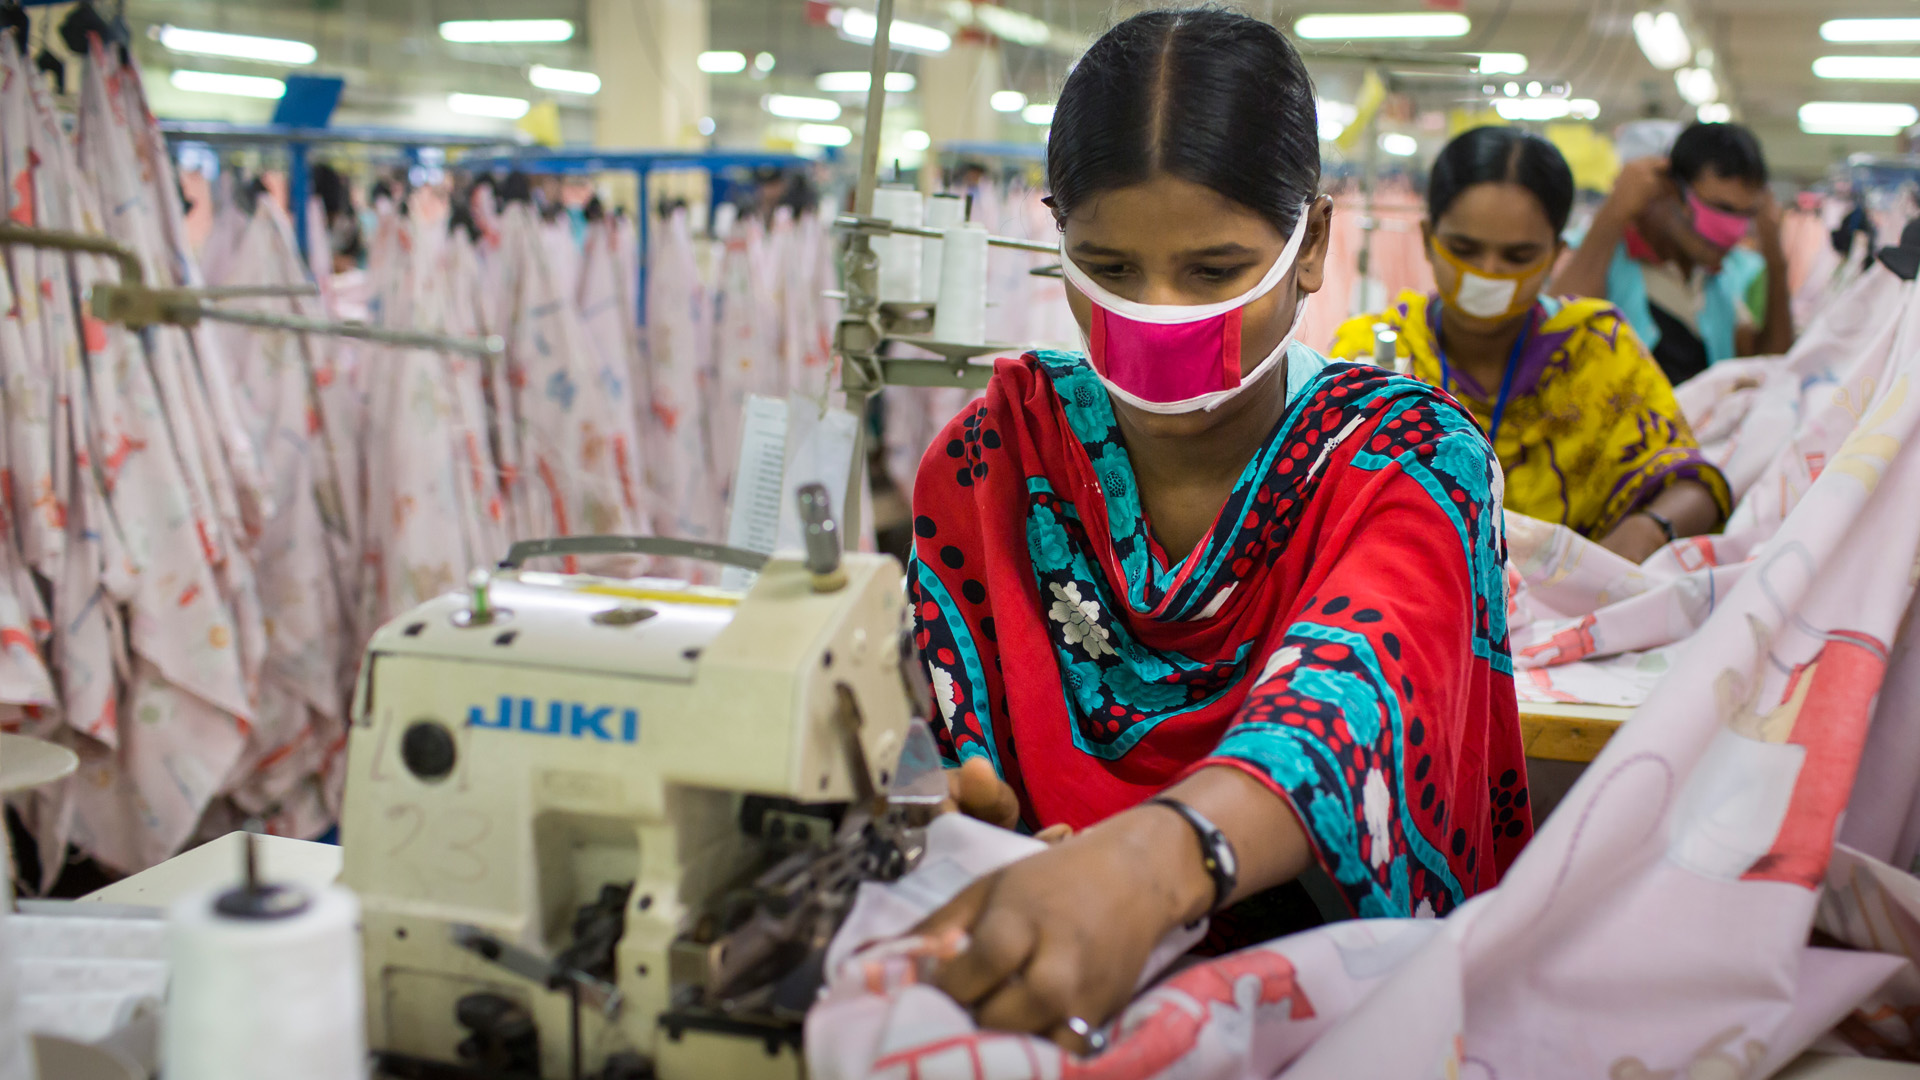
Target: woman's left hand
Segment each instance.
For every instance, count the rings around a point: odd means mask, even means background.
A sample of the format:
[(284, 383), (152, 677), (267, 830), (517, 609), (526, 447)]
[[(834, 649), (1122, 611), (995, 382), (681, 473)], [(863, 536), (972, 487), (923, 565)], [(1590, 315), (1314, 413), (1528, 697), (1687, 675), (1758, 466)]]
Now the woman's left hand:
[(1043, 1035), (1072, 1051), (1085, 1052), (1085, 1042), (1068, 1021), (1099, 1027), (1125, 1006), (1154, 947), (1169, 931), (1202, 913), (1211, 899), (1212, 883), (1202, 867), (1187, 824), (1166, 809), (1143, 807), (1122, 814), (975, 882), (920, 926), (923, 934), (958, 928), (968, 933), (968, 949), (935, 972), (934, 983), (971, 1011), (982, 1027)]

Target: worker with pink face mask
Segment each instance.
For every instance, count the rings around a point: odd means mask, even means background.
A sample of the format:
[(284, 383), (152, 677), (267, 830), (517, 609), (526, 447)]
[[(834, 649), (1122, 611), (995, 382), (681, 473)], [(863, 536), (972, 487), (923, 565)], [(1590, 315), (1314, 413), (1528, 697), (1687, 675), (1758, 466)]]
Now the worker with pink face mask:
[[(1675, 385), (1720, 361), (1738, 356), (1783, 354), (1791, 347), (1793, 338), (1785, 256), (1780, 240), (1781, 209), (1767, 189), (1767, 167), (1757, 139), (1741, 125), (1696, 123), (1679, 132), (1667, 154), (1628, 161), (1581, 243), (1553, 282), (1552, 293), (1608, 298), (1623, 312)], [(1757, 281), (1764, 280), (1764, 300), (1757, 315), (1748, 299)], [(1751, 235), (1758, 254), (1742, 244)]]
[(950, 421), (921, 462), (913, 497), (912, 607), (955, 804), (973, 817), (1063, 840), (972, 884), (921, 928), (936, 940), (963, 942), (930, 978), (986, 1027), (1046, 1034), (1077, 1050), (1096, 1049), (1132, 994), (1154, 945), (1179, 928), (1207, 924), (1206, 951), (1224, 952), (1316, 924), (1324, 911), (1373, 917), (1444, 915), (1495, 884), (1532, 831), (1507, 635), (1499, 464), (1470, 413), (1435, 387), (1364, 364), (1332, 362), (1296, 339), (1324, 278), (1333, 202), (1320, 192), (1316, 93), (1298, 52), (1273, 25), (1222, 9), (1150, 10), (1117, 23), (1082, 55), (1057, 98), (1046, 161), (1067, 296), (1087, 348), (999, 361), (984, 397)]

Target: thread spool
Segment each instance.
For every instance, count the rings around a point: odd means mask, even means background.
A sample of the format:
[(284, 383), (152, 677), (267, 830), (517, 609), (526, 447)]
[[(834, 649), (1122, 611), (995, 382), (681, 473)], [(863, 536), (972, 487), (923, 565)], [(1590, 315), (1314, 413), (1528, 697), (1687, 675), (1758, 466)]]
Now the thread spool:
[[(942, 230), (966, 221), (966, 202), (958, 195), (934, 194), (925, 203), (925, 224), (928, 228)], [(921, 299), (927, 302), (937, 302), (940, 289), (943, 241), (923, 238), (921, 265)]]
[(15, 960), (9, 923), (12, 916), (13, 898), (11, 880), (12, 859), (8, 847), (5, 829), (0, 829), (0, 1077), (29, 1077), (34, 1070), (20, 1008), (20, 974)]
[(339, 886), (315, 890), (257, 884), (202, 893), (182, 899), (168, 913), (168, 948), (173, 980), (163, 1028), (164, 1076), (199, 1080), (364, 1080), (367, 1071), (357, 898)]
[(985, 341), (985, 305), (988, 235), (983, 227), (974, 223), (963, 223), (944, 229), (942, 244), (941, 288), (935, 311), (933, 338), (938, 341), (959, 344), (979, 344)]
[[(923, 240), (916, 236), (891, 234), (873, 238), (872, 245), (879, 259), (878, 284), (879, 299), (883, 302), (921, 302), (921, 264)], [(875, 190), (872, 216), (897, 224), (919, 227), (923, 222), (924, 208), (923, 196), (916, 190), (902, 185), (886, 185)]]

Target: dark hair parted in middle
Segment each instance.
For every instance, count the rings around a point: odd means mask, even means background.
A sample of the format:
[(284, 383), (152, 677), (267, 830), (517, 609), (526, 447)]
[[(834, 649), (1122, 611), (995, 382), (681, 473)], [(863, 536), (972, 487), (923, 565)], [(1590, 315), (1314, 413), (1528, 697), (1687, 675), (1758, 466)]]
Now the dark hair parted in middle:
[(1436, 224), (1463, 191), (1480, 183), (1513, 183), (1525, 188), (1534, 195), (1557, 236), (1566, 228), (1575, 194), (1572, 172), (1560, 151), (1545, 139), (1511, 127), (1489, 126), (1472, 129), (1453, 139), (1437, 157), (1431, 173), (1428, 189), (1429, 219)]
[(1297, 51), (1281, 32), (1267, 23), (1228, 10), (1205, 8), (1146, 12), (1126, 19), (1101, 36), (1076, 64), (1057, 102), (1046, 160), (1055, 210), (1063, 218), (1079, 204), (1103, 192), (1138, 184), (1162, 173), (1199, 184), (1260, 213), (1284, 235), (1291, 232), (1304, 204), (1317, 194), (1320, 176), (1317, 112), (1313, 84)]

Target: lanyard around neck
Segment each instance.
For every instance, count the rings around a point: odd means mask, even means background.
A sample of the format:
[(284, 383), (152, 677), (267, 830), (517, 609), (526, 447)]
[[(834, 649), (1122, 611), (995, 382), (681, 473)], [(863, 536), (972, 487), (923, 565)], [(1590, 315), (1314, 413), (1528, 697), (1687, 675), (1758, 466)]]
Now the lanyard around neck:
[[(1490, 446), (1497, 437), (1510, 397), (1519, 358), (1530, 336), (1537, 314), (1537, 307), (1529, 310), (1526, 321), (1509, 354), (1490, 420), (1487, 437)], [(1453, 393), (1451, 369), (1441, 339), (1438, 303), (1430, 314), (1430, 322), (1434, 329), (1433, 344), (1441, 372), (1441, 389)]]

